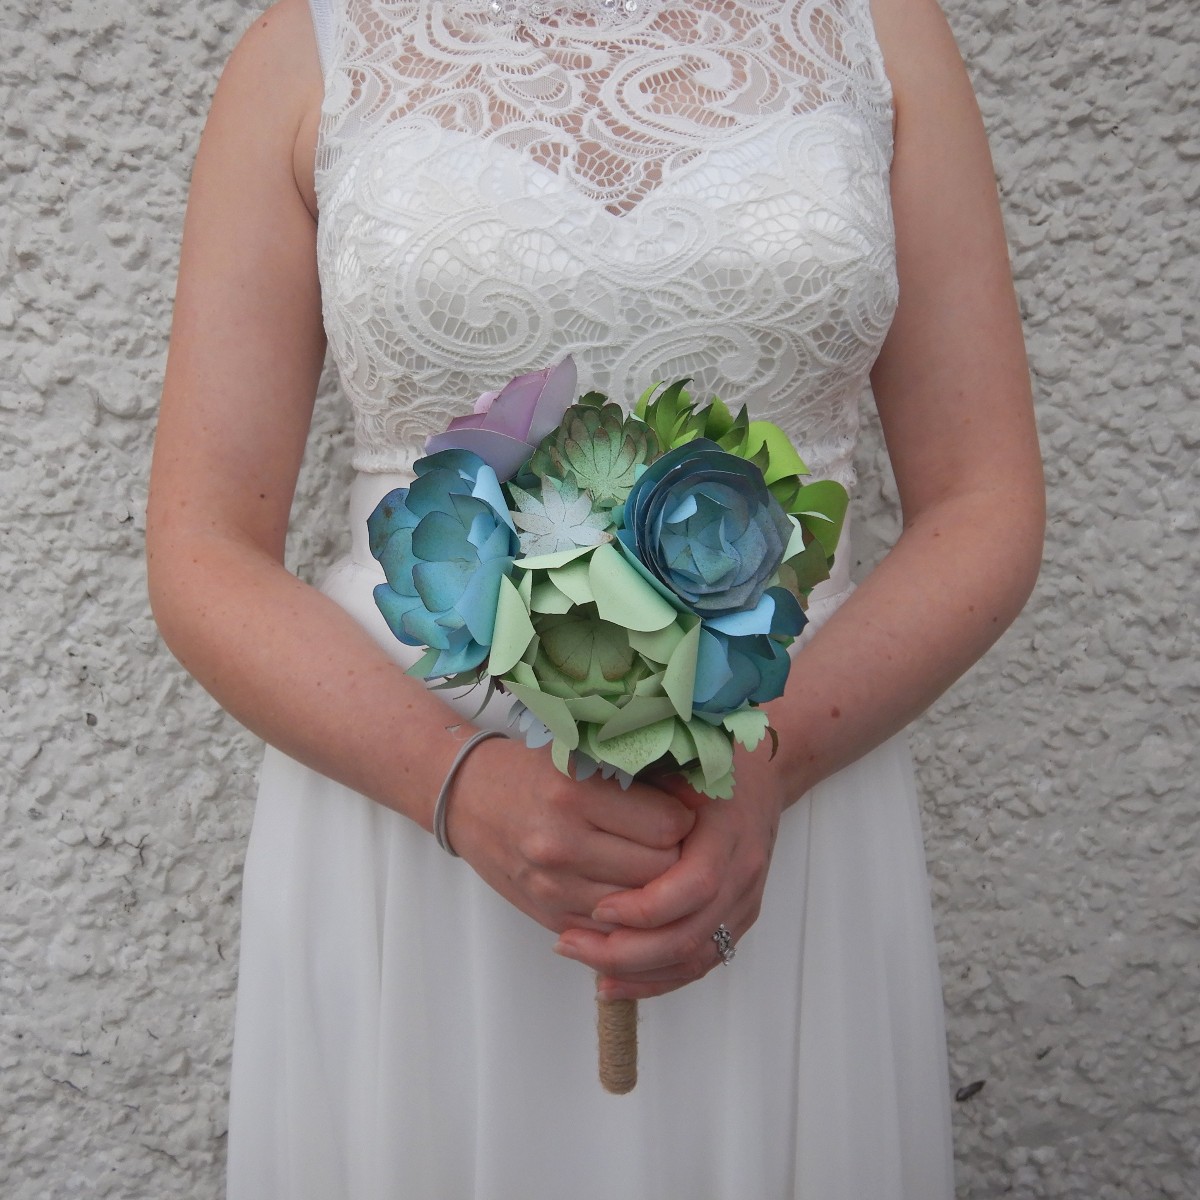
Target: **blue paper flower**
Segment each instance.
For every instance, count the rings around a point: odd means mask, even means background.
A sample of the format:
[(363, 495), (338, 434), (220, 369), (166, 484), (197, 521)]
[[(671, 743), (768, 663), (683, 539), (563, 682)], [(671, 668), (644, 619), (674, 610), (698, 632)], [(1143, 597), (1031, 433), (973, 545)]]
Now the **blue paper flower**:
[(495, 472), (480, 457), (466, 450), (449, 450), (420, 459), (415, 466), (417, 477), (410, 488), (395, 489), (382, 500), (367, 521), (371, 551), (383, 567), (388, 583), (376, 586), (373, 597), (392, 632), (403, 643), (440, 652), (423, 673), (426, 677), (454, 675), (478, 667), (487, 657), (495, 621), (501, 578), (509, 573), (520, 546)]
[(767, 487), (759, 467), (726, 451), (707, 439), (697, 439), (668, 452), (649, 466), (636, 482), (626, 502), (620, 538), (633, 553), (687, 608), (706, 618), (756, 607), (780, 565), (792, 531), (791, 523)]
[(794, 596), (783, 588), (769, 588), (755, 609), (702, 623), (697, 658), (696, 680), (693, 703), (695, 715), (713, 723), (748, 704), (762, 704), (783, 694), (790, 666), (787, 644), (801, 632), (808, 620)]

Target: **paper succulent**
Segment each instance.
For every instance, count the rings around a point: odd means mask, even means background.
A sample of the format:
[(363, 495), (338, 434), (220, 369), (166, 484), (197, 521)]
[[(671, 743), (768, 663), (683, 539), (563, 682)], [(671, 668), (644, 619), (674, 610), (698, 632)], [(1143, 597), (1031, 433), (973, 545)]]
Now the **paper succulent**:
[(465, 449), (477, 454), (492, 467), (501, 483), (511, 479), (545, 437), (558, 428), (565, 412), (574, 399), (578, 373), (569, 355), (556, 365), (515, 378), (498, 392), (485, 392), (477, 401), (472, 415), (453, 419), (445, 432), (427, 439), (425, 450), (430, 455), (449, 449)]
[(618, 535), (625, 546), (686, 608), (703, 616), (714, 616), (755, 607), (778, 570), (794, 531), (791, 523), (767, 487), (757, 466), (725, 451), (708, 439), (696, 439), (661, 456), (640, 476), (625, 504), (624, 525)]
[(609, 518), (603, 513), (594, 512), (591, 498), (580, 490), (572, 480), (557, 480), (547, 477), (538, 491), (530, 493), (510, 482), (508, 491), (518, 510), (511, 514), (518, 529), (522, 553), (527, 556), (540, 555), (613, 540)]
[(597, 508), (611, 508), (623, 502), (636, 481), (638, 469), (658, 455), (658, 442), (650, 428), (639, 420), (628, 418), (616, 403), (580, 403), (568, 409), (559, 428), (543, 440), (529, 461), (528, 472), (537, 477), (572, 481), (582, 492), (588, 493)]
[(510, 572), (520, 545), (494, 470), (475, 454), (461, 450), (450, 450), (417, 460), (414, 484), (387, 494), (368, 519), (369, 548), (383, 568), (387, 582), (374, 588), (374, 600), (393, 634), (405, 644), (429, 648), (413, 673), (428, 677), (455, 675), (479, 666), (488, 655), (501, 580)]

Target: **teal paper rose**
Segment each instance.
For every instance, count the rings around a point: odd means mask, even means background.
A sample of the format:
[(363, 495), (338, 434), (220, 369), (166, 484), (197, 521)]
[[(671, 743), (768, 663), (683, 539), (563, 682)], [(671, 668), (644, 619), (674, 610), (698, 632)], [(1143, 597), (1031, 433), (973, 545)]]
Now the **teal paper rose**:
[(774, 587), (767, 590), (756, 609), (702, 623), (698, 646), (694, 708), (695, 715), (714, 724), (746, 704), (761, 705), (783, 694), (789, 672), (790, 658), (787, 647), (804, 628), (807, 618), (795, 597), (784, 588)]
[(778, 570), (794, 527), (769, 490), (757, 465), (729, 453), (708, 439), (697, 439), (668, 452), (651, 464), (634, 484), (625, 505), (620, 541), (684, 607), (705, 618), (755, 608)]
[(371, 552), (382, 566), (388, 582), (374, 588), (374, 600), (393, 634), (406, 645), (428, 647), (435, 655), (421, 673), (426, 677), (450, 676), (479, 667), (487, 657), (495, 622), (500, 582), (511, 570), (520, 545), (495, 472), (476, 454), (463, 450), (448, 450), (418, 460), (414, 484), (387, 494), (367, 520)]

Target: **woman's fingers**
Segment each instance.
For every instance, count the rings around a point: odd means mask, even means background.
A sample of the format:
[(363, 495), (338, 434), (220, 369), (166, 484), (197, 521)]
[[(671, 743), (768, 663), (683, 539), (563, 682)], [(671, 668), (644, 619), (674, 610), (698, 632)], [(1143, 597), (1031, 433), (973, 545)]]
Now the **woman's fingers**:
[(661, 849), (675, 848), (691, 831), (697, 817), (689, 807), (674, 796), (658, 788), (636, 783), (626, 790), (611, 781), (589, 781), (585, 786), (575, 784), (565, 802), (574, 806), (598, 829), (639, 845)]

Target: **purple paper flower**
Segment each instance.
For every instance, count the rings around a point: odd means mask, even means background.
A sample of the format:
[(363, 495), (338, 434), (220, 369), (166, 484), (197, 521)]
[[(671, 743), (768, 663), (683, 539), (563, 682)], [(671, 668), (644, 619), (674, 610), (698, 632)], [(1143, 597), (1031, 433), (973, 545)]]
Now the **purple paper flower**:
[(569, 355), (556, 365), (514, 378), (501, 391), (484, 393), (477, 401), (472, 415), (453, 419), (445, 432), (429, 437), (424, 450), (429, 455), (445, 450), (464, 449), (478, 455), (493, 469), (502, 484), (515, 475), (544, 437), (556, 430), (574, 399), (578, 373)]

